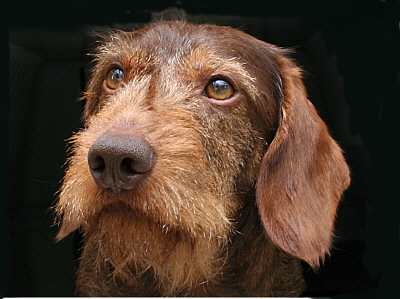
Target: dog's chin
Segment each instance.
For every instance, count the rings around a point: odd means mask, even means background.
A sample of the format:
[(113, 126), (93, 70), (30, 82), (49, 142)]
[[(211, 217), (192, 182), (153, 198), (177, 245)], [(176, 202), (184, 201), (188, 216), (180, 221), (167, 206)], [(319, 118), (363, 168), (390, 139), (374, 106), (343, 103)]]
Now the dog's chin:
[[(129, 246), (129, 243), (144, 244), (156, 243), (171, 244), (178, 242), (185, 241), (189, 244), (200, 241), (208, 243), (212, 239), (217, 239), (219, 243), (224, 243), (230, 231), (227, 224), (223, 220), (218, 228), (198, 225), (193, 228), (193, 223), (187, 223), (188, 220), (183, 216), (185, 212), (181, 211), (182, 218), (176, 216), (172, 217), (173, 210), (166, 209), (161, 213), (154, 213), (148, 202), (148, 198), (137, 196), (133, 196), (129, 192), (125, 192), (114, 198), (103, 205), (97, 213), (93, 214), (91, 223), (87, 228), (88, 235), (93, 235), (102, 236), (103, 242), (113, 242), (117, 240)], [(159, 201), (164, 202), (159, 197)]]
[(90, 251), (98, 268), (107, 267), (113, 277), (124, 280), (132, 278), (132, 273), (139, 277), (149, 270), (160, 282), (163, 287), (166, 295), (172, 294), (182, 288), (189, 288), (194, 284), (198, 285), (203, 282), (210, 280), (219, 273), (219, 265), (221, 257), (221, 252), (225, 245), (225, 238), (214, 238), (199, 236), (195, 237), (189, 232), (184, 230), (185, 224), (178, 227), (167, 224), (160, 216), (159, 220), (155, 215), (147, 214), (134, 206), (120, 200), (115, 200), (114, 202), (104, 205), (93, 218), (92, 224), (87, 229), (85, 250)]
[(158, 223), (157, 219), (147, 216), (141, 211), (121, 201), (115, 201), (115, 202), (105, 205), (93, 217), (87, 232), (89, 239), (94, 238), (102, 244), (104, 252), (108, 251), (111, 256), (116, 249), (118, 251), (135, 252), (141, 251), (144, 244), (148, 244), (150, 239), (157, 239), (162, 238), (165, 234), (162, 228), (162, 224)]

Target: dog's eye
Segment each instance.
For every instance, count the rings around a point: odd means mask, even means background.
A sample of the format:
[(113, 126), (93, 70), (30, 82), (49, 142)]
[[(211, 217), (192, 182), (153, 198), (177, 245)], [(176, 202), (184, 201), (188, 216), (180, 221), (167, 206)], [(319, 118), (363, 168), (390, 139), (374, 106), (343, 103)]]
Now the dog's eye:
[(113, 68), (108, 71), (106, 79), (106, 85), (108, 88), (113, 90), (119, 88), (123, 83), (124, 79), (124, 75), (123, 71), (119, 68)]
[(225, 100), (231, 98), (235, 93), (235, 91), (231, 84), (225, 80), (221, 79), (215, 79), (208, 83), (206, 87), (204, 92), (207, 97), (212, 98), (218, 100)]

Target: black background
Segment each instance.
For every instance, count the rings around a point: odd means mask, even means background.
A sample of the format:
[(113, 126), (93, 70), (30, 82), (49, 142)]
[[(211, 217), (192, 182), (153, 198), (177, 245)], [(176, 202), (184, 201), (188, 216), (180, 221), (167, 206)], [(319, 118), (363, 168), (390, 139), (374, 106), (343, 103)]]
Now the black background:
[(171, 7), (184, 9), (189, 21), (202, 23), (207, 22), (237, 27), (263, 40), (296, 50), (294, 57), (305, 70), (305, 81), (310, 97), (335, 138), (346, 152), (346, 158), (352, 170), (352, 185), (345, 194), (338, 213), (335, 248), (331, 257), (316, 274), (304, 265), (308, 287), (307, 296), (368, 296), (372, 298), (399, 292), (400, 244), (399, 140), (400, 132), (400, 71), (399, 16), (400, 2), (392, 0), (324, 1), (287, 0), (281, 1), (148, 1), (97, 1), (89, 0), (28, 2), (15, 0), (1, 3), (1, 62), (3, 99), (1, 109), (2, 139), (8, 148), (2, 159), (2, 167), (7, 173), (7, 178), (1, 181), (4, 196), (2, 214), (5, 244), (1, 269), (4, 271), (2, 288), (4, 296), (73, 296), (78, 240), (71, 236), (56, 244), (54, 238), (57, 232), (51, 208), (54, 204), (63, 174), (68, 138), (82, 126), (80, 119), (83, 103), (77, 100), (86, 83), (90, 59), (87, 55), (95, 42), (88, 32), (107, 27), (131, 30), (152, 20), (152, 13)]

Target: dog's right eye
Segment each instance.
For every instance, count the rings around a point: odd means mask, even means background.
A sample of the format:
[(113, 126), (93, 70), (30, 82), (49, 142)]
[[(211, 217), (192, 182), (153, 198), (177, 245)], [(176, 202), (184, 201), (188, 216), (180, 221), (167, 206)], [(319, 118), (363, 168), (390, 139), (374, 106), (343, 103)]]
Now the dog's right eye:
[(118, 88), (123, 84), (124, 80), (124, 75), (123, 71), (119, 68), (114, 67), (108, 71), (106, 78), (106, 85), (108, 89), (114, 90)]

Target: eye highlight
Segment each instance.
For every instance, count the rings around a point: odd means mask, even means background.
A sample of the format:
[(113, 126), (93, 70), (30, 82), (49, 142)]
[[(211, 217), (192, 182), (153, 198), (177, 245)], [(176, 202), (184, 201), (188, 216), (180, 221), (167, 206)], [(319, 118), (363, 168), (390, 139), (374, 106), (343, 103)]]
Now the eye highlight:
[(111, 68), (108, 72), (105, 81), (107, 88), (114, 90), (118, 88), (123, 84), (124, 80), (124, 74), (122, 70), (120, 68), (114, 67), (115, 68)]
[(225, 100), (231, 98), (235, 93), (235, 91), (232, 85), (227, 81), (223, 79), (213, 79), (213, 80), (209, 82), (205, 88), (204, 93), (207, 97), (212, 98), (218, 100)]

